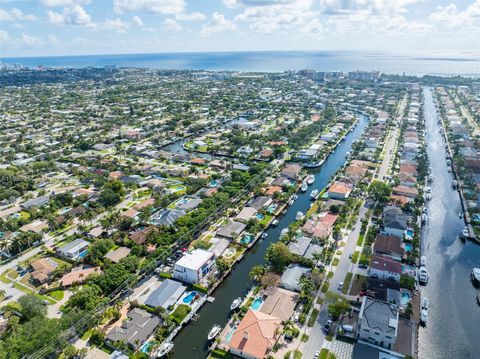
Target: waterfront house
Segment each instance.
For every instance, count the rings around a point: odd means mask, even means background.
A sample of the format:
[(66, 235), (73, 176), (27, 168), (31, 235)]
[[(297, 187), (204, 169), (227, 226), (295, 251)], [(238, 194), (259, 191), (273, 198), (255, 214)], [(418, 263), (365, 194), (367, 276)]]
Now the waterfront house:
[(81, 267), (76, 267), (72, 269), (69, 273), (65, 274), (60, 280), (61, 285), (65, 288), (77, 283), (83, 283), (89, 276), (101, 273), (100, 267), (80, 266)]
[(58, 249), (58, 254), (68, 259), (75, 260), (76, 260), (85, 255), (88, 247), (90, 243), (80, 238), (77, 238), (77, 239), (69, 243)]
[(121, 341), (129, 345), (134, 350), (138, 350), (141, 346), (154, 332), (156, 328), (161, 322), (161, 321), (158, 317), (139, 308), (135, 308), (130, 310), (127, 315), (128, 319), (122, 323), (120, 327), (115, 327), (107, 333), (106, 338), (113, 344), (116, 342)]
[(170, 279), (166, 279), (164, 282), (149, 295), (145, 302), (145, 304), (153, 308), (157, 307), (161, 307), (167, 309), (175, 304), (181, 297), (187, 289), (184, 285), (179, 282)]
[(308, 219), (302, 228), (302, 232), (306, 235), (311, 237), (315, 239), (324, 239), (330, 237), (333, 230), (334, 225), (339, 215), (331, 212), (323, 212)]
[(415, 198), (417, 194), (417, 189), (414, 187), (412, 187), (401, 185), (397, 186), (392, 188), (392, 193), (396, 195), (403, 196), (414, 199)]
[(222, 237), (232, 240), (236, 238), (242, 233), (246, 226), (244, 223), (233, 221), (229, 219), (227, 223), (220, 228), (217, 232), (216, 235)]
[(388, 257), (380, 255), (372, 255), (370, 262), (370, 266), (368, 272), (369, 277), (387, 280), (393, 280), (399, 282), (402, 272), (402, 264)]
[(258, 210), (262, 209), (260, 208), (265, 208), (269, 206), (273, 201), (271, 197), (263, 196), (258, 196), (249, 203), (249, 207), (252, 207)]
[(346, 200), (350, 195), (353, 189), (353, 185), (344, 182), (338, 181), (337, 181), (330, 186), (327, 193), (329, 198), (341, 200)]
[(394, 206), (387, 206), (384, 210), (382, 218), (384, 227), (381, 234), (387, 235), (391, 235), (396, 236), (400, 238), (404, 238), (404, 233), (408, 228), (408, 224), (410, 217), (404, 214), (402, 210), (398, 207)]
[(266, 357), (272, 349), (277, 340), (282, 327), (280, 319), (262, 312), (249, 309), (237, 327), (233, 334), (229, 344), (231, 353), (236, 356), (247, 359), (262, 359)]
[(396, 341), (398, 330), (398, 326), (399, 314), (396, 306), (383, 301), (373, 299), (364, 295), (359, 315), (357, 335), (358, 339), (363, 340), (375, 345), (383, 347), (388, 349), (392, 349)]
[(287, 164), (283, 169), (280, 175), (284, 177), (292, 180), (296, 180), (299, 178), (302, 167), (300, 165), (296, 164)]
[(249, 207), (244, 207), (235, 218), (235, 221), (239, 222), (246, 223), (251, 219), (255, 219), (256, 217), (257, 211), (255, 208)]
[(186, 253), (175, 263), (172, 276), (175, 279), (188, 283), (198, 283), (215, 268), (215, 253), (201, 249), (196, 249), (191, 252)]
[(373, 248), (375, 254), (378, 254), (388, 256), (397, 261), (401, 261), (403, 257), (405, 252), (402, 246), (402, 239), (396, 236), (388, 236), (378, 234), (375, 241)]
[(300, 282), (300, 278), (305, 275), (311, 272), (311, 269), (297, 265), (289, 265), (284, 272), (281, 277), (280, 282), (280, 286), (288, 290), (292, 291), (301, 292)]
[(268, 296), (262, 305), (260, 309), (261, 312), (278, 318), (283, 322), (289, 320), (293, 314), (298, 298), (299, 297), (297, 293), (281, 288), (276, 287), (270, 292), (269, 292)]

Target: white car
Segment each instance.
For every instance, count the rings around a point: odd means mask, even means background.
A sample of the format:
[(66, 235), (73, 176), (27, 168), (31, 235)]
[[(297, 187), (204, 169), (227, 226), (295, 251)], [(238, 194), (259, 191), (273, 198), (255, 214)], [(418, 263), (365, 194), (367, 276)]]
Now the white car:
[(320, 355), (320, 351), (316, 351), (313, 357), (313, 359), (318, 359), (319, 355)]
[(343, 284), (343, 282), (339, 282), (337, 289), (340, 290), (342, 290), (344, 282)]

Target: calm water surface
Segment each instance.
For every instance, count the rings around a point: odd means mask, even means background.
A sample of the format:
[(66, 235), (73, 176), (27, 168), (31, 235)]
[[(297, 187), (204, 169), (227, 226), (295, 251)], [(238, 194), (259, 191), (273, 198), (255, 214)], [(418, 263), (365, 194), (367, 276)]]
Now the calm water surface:
[(428, 225), (423, 234), (422, 252), (427, 258), (427, 267), (430, 277), (428, 285), (421, 289), (422, 297), (429, 297), (429, 319), (426, 328), (420, 328), (419, 347), (419, 359), (453, 359), (480, 358), (480, 308), (476, 302), (476, 291), (470, 280), (470, 272), (472, 268), (480, 266), (480, 246), (470, 242), (463, 243), (456, 237), (464, 225), (463, 220), (459, 219), (458, 214), (461, 210), (461, 206), (458, 193), (452, 189), (451, 184), (454, 178), (447, 171), (443, 138), (439, 132), (439, 126), (436, 119), (436, 112), (432, 99), (432, 93), (430, 88), (424, 88), (427, 134), (427, 149), (431, 163), (434, 180), (431, 186), (433, 197), (428, 206), (430, 212)]

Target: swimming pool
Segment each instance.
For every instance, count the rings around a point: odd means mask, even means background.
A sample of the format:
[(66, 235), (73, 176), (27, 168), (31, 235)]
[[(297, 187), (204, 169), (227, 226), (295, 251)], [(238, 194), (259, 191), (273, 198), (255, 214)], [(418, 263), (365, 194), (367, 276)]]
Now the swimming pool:
[(216, 187), (217, 187), (218, 183), (218, 181), (216, 180), (211, 180), (209, 185), (211, 188)]
[(413, 237), (414, 233), (413, 229), (407, 229), (405, 233), (406, 233), (406, 236), (411, 237)]
[(259, 297), (257, 297), (253, 302), (250, 307), (253, 310), (258, 311), (262, 305), (264, 301), (263, 302), (263, 298)]
[(142, 353), (146, 353), (150, 352), (151, 348), (152, 347), (154, 343), (152, 342), (147, 342), (145, 343), (144, 343), (140, 349), (140, 350)]
[(234, 326), (227, 334), (225, 337), (225, 340), (227, 343), (230, 342), (233, 335), (237, 328), (237, 326)]
[(262, 220), (265, 218), (263, 214), (261, 213), (257, 213), (256, 216), (257, 219)]
[(405, 243), (405, 251), (410, 252), (414, 249), (413, 248), (412, 244), (409, 243)]
[(274, 212), (277, 207), (277, 205), (275, 204), (273, 204), (269, 206), (267, 210), (268, 212), (272, 214), (273, 212), (274, 214)]
[(65, 207), (61, 209), (58, 212), (59, 215), (62, 215), (70, 211), (72, 209), (69, 207)]
[(407, 307), (409, 302), (411, 301), (411, 297), (410, 293), (406, 291), (402, 291), (401, 296), (401, 305), (404, 309), (405, 308)]
[(88, 254), (88, 250), (86, 250), (84, 251), (80, 253), (79, 252), (78, 259), (82, 259)]
[(197, 292), (195, 291), (191, 291), (193, 292), (190, 292), (187, 296), (183, 298), (183, 303), (188, 304), (190, 304), (193, 300), (197, 294)]
[(244, 235), (240, 242), (247, 245), (252, 242), (253, 238), (254, 238), (253, 235), (249, 234), (245, 234), (247, 235)]

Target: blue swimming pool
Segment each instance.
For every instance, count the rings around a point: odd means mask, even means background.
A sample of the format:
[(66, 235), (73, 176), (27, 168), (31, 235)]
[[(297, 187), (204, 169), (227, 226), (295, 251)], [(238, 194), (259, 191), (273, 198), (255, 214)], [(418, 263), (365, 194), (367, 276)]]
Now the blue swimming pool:
[(404, 308), (406, 308), (408, 304), (411, 300), (411, 294), (406, 291), (402, 291), (401, 296), (401, 306)]
[(274, 213), (275, 209), (276, 211), (277, 205), (275, 204), (273, 204), (269, 206), (267, 210), (270, 214)]
[(262, 213), (258, 213), (257, 212), (256, 217), (258, 220), (263, 220), (264, 219), (264, 215)]
[(250, 234), (245, 234), (247, 235), (244, 235), (240, 242), (243, 244), (249, 245), (247, 244), (251, 243), (254, 238), (254, 236)]
[(211, 180), (209, 185), (211, 188), (216, 187), (217, 187), (218, 183), (218, 181), (216, 180)]
[(88, 250), (86, 250), (82, 252), (78, 255), (78, 259), (82, 259), (88, 254)]
[(149, 353), (154, 343), (152, 342), (147, 342), (145, 343), (141, 346), (140, 351), (143, 353)]
[(234, 333), (237, 328), (237, 326), (234, 326), (228, 333), (225, 337), (225, 340), (227, 343), (230, 342), (231, 339)]
[(415, 232), (411, 229), (407, 229), (406, 231), (406, 235), (410, 237), (413, 237), (414, 233)]
[(263, 298), (259, 297), (257, 297), (253, 302), (250, 307), (253, 310), (258, 311), (262, 305), (264, 301), (263, 302)]
[(187, 296), (183, 298), (183, 303), (188, 304), (190, 304), (193, 300), (197, 294), (197, 292), (195, 291), (191, 291), (193, 292), (190, 292)]
[(413, 248), (412, 244), (409, 243), (405, 243), (405, 251), (410, 252), (414, 249)]

